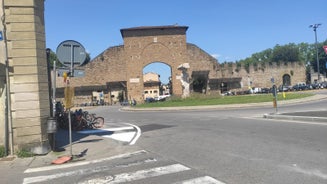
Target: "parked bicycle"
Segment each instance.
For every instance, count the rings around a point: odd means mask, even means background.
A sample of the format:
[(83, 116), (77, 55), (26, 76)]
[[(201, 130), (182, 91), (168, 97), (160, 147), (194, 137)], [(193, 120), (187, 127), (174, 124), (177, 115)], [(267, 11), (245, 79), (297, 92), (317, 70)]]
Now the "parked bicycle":
[[(72, 130), (77, 131), (85, 129), (93, 129), (102, 128), (104, 124), (104, 118), (102, 117), (98, 117), (93, 113), (91, 114), (87, 112), (89, 111), (84, 111), (81, 109), (77, 110), (74, 111), (76, 112), (71, 112), (71, 124)], [(69, 127), (69, 123), (68, 112), (63, 110), (56, 112), (56, 116), (58, 124), (61, 129), (68, 129)]]
[(104, 118), (102, 117), (95, 117), (97, 116), (93, 113), (91, 114), (86, 111), (84, 111), (81, 118), (81, 128), (83, 129), (87, 128), (88, 129), (93, 129), (102, 128), (104, 124)]

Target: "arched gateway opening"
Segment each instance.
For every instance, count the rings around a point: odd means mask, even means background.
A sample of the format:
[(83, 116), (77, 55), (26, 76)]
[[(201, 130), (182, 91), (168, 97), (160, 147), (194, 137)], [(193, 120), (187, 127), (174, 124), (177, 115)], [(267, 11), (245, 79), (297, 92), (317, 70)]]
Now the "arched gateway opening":
[(290, 86), (291, 84), (291, 78), (289, 74), (284, 74), (282, 78), (283, 80), (283, 85), (286, 86)]
[(168, 65), (162, 62), (155, 62), (149, 64), (143, 68), (143, 74), (144, 92), (143, 94), (146, 101), (162, 95), (172, 95), (171, 88), (171, 67)]

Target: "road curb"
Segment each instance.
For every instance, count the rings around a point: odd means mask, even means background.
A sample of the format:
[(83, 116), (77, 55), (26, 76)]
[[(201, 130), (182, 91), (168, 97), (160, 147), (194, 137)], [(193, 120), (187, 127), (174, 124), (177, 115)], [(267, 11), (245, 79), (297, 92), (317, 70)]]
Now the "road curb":
[(279, 114), (265, 114), (264, 113), (263, 118), (270, 119), (288, 120), (301, 121), (316, 122), (323, 123), (327, 123), (327, 118), (321, 117), (302, 116), (294, 116)]
[[(200, 110), (204, 109), (208, 110), (212, 109), (213, 110), (217, 110), (224, 109), (222, 110), (229, 109), (237, 109), (247, 107), (266, 107), (270, 106), (273, 107), (273, 103), (272, 101), (270, 102), (253, 103), (239, 104), (235, 104), (219, 105), (215, 105), (195, 106), (189, 106), (169, 107), (163, 107), (143, 108), (137, 108), (128, 106), (120, 108), (120, 110), (125, 111), (169, 111), (188, 110)], [(279, 100), (277, 105), (295, 104), (306, 102), (310, 102), (325, 99), (327, 99), (327, 95), (315, 94), (315, 95), (308, 97), (298, 99), (284, 100)]]

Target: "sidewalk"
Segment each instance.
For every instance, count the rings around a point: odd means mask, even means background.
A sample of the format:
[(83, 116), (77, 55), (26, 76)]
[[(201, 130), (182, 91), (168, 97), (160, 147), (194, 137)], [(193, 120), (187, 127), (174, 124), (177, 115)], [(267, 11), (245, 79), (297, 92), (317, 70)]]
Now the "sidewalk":
[[(134, 145), (128, 145), (127, 143), (118, 141), (110, 138), (102, 137), (103, 134), (99, 133), (89, 134), (85, 134), (72, 131), (72, 144), (70, 147), (69, 135), (69, 131), (59, 129), (55, 136), (56, 141), (55, 144), (55, 150), (50, 152), (45, 155), (38, 155), (33, 157), (21, 158), (7, 159), (3, 159), (0, 163), (0, 172), (4, 170), (11, 169), (15, 169), (32, 168), (48, 166), (54, 165), (52, 161), (56, 160), (60, 157), (65, 156), (69, 156), (73, 155), (73, 159), (65, 164), (73, 163), (81, 161), (88, 161), (115, 156), (124, 153), (128, 152), (132, 152), (140, 150), (140, 148)], [(106, 134), (111, 134), (114, 132), (103, 132)], [(80, 153), (84, 153), (84, 154), (79, 157)]]

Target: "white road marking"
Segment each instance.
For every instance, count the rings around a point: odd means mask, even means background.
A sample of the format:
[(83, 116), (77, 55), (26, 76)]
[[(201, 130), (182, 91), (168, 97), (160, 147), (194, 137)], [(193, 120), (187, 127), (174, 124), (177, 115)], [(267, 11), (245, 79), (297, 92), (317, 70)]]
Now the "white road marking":
[(135, 144), (135, 143), (141, 135), (141, 129), (137, 126), (132, 124), (126, 123), (127, 124), (134, 127), (136, 130), (136, 134), (132, 140), (130, 141), (129, 145), (131, 145)]
[[(130, 146), (131, 145), (134, 145), (138, 139), (141, 135), (141, 129), (135, 125), (127, 123), (124, 124), (128, 125), (130, 125), (129, 126), (113, 128), (101, 129), (88, 130), (78, 131), (78, 133), (85, 134), (92, 134), (108, 132), (113, 132), (112, 134), (108, 135), (101, 135), (101, 137), (109, 138), (124, 142), (128, 142)], [(134, 130), (132, 129), (136, 130), (135, 132), (131, 131), (127, 132), (122, 132), (116, 133), (117, 131), (130, 130)]]
[(173, 183), (176, 184), (199, 184), (197, 183), (204, 184), (226, 184), (213, 178), (209, 176), (203, 176), (205, 177), (200, 177), (188, 180), (186, 180), (179, 182)]
[(114, 133), (110, 135), (104, 135), (100, 137), (102, 137), (114, 139), (119, 141), (128, 142), (132, 141), (132, 138), (133, 140), (135, 134), (137, 133), (133, 132), (126, 132), (124, 133)]
[(87, 184), (91, 183), (104, 184), (113, 184), (118, 183), (129, 182), (142, 179), (169, 174), (174, 173), (190, 170), (191, 169), (187, 167), (180, 164), (175, 164), (173, 165), (166, 166), (162, 167), (158, 167), (144, 170), (141, 170), (133, 172), (119, 174), (112, 176), (108, 176), (101, 178), (97, 178), (88, 180), (83, 182), (79, 182), (79, 184)]
[(140, 150), (138, 151), (132, 152), (118, 155), (106, 158), (96, 160), (79, 162), (72, 163), (68, 163), (63, 165), (55, 165), (42, 167), (34, 168), (30, 168), (24, 171), (24, 173), (29, 173), (45, 171), (51, 170), (68, 168), (73, 167), (86, 165), (108, 161), (115, 159), (123, 158), (124, 157), (128, 157), (133, 155), (137, 155), (146, 153), (148, 152), (144, 150)]
[(313, 176), (324, 179), (325, 180), (327, 179), (327, 175), (326, 173), (322, 173), (320, 170), (316, 169), (306, 169), (300, 168), (297, 164), (293, 164), (293, 167), (289, 166), (283, 166), (288, 170), (293, 171), (307, 175), (312, 176)]
[[(126, 182), (158, 176), (168, 174), (180, 172), (188, 170), (190, 170), (191, 169), (187, 167), (180, 164), (175, 164), (166, 166), (162, 167), (159, 167), (143, 170), (132, 172), (118, 174), (113, 176), (109, 175), (104, 177), (91, 179), (82, 182), (78, 182), (82, 184), (85, 183), (89, 184), (90, 183), (95, 183), (99, 184), (104, 183), (109, 184)], [(97, 168), (93, 169), (83, 169), (70, 171), (56, 174), (49, 175), (45, 175), (33, 177), (24, 178), (23, 184), (28, 184), (48, 181), (64, 177), (74, 176), (78, 175), (82, 175), (85, 173), (90, 174), (99, 172), (111, 169), (111, 168), (107, 166)]]

